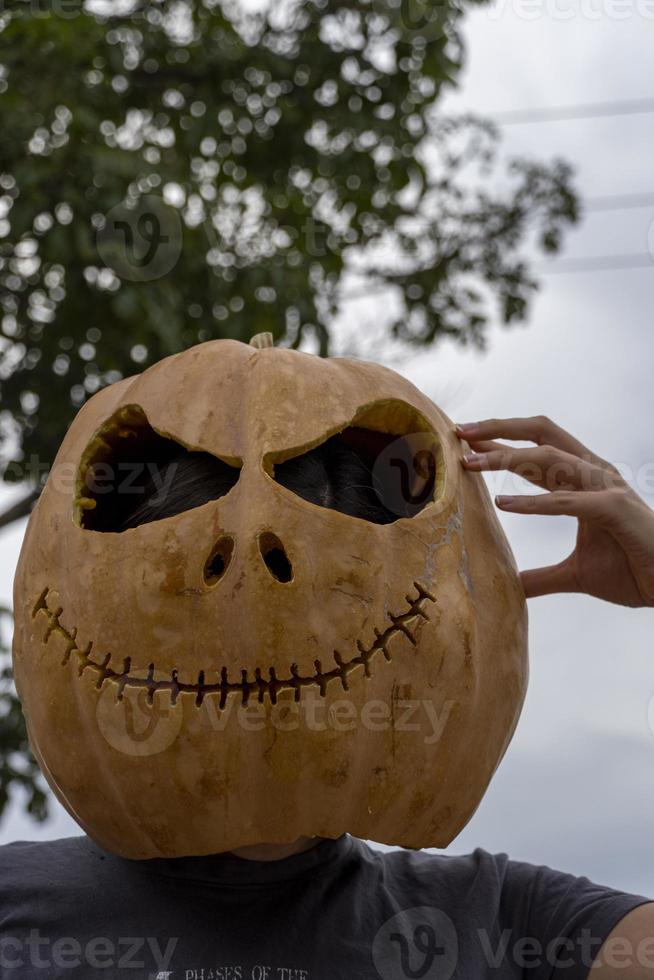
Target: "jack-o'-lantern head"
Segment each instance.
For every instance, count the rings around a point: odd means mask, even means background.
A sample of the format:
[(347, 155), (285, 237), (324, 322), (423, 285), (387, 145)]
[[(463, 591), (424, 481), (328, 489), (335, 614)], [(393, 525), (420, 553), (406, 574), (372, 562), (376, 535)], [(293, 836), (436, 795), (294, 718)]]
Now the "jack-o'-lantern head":
[[(107, 849), (131, 858), (215, 853), (254, 843), (291, 841), (301, 836), (335, 837), (344, 832), (383, 843), (417, 847), (447, 845), (474, 813), (515, 729), (527, 682), (526, 611), (514, 562), (481, 476), (462, 470), (460, 443), (444, 413), (402, 376), (372, 363), (220, 340), (202, 343), (99, 391), (83, 406), (69, 427), (28, 525), (15, 578), (14, 672), (33, 750), (58, 798), (89, 835)], [(357, 457), (386, 518), (372, 518), (296, 492), (283, 474), (326, 444), (342, 446)], [(189, 499), (156, 519), (125, 521), (158, 477), (164, 497), (176, 480), (174, 461), (192, 457), (229, 474), (221, 492)]]

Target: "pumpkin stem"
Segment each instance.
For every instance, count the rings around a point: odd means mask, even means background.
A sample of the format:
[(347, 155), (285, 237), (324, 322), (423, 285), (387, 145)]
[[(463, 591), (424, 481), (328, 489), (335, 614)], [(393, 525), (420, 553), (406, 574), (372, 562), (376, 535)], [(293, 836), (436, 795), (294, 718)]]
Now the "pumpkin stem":
[(273, 333), (269, 332), (263, 332), (253, 336), (248, 344), (258, 349), (272, 348), (274, 345)]

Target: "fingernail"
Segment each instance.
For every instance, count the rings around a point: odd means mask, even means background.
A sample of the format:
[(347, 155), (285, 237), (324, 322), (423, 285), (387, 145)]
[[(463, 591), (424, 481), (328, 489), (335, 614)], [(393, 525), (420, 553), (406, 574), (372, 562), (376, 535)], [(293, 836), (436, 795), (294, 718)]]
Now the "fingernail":
[(477, 427), (477, 423), (463, 423), (459, 424), (456, 424), (456, 431), (461, 433), (465, 433), (473, 430)]
[(469, 453), (464, 455), (464, 459), (466, 463), (474, 465), (481, 465), (485, 462), (486, 458), (486, 454), (480, 453)]
[(505, 506), (509, 506), (514, 502), (515, 498), (514, 496), (503, 495), (499, 495), (495, 497), (496, 505), (500, 507)]

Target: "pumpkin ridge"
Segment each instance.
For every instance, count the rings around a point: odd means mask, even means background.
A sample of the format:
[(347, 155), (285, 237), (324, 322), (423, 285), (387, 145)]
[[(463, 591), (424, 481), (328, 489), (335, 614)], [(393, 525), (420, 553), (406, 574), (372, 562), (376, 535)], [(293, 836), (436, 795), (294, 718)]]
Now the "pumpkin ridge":
[(132, 676), (132, 657), (124, 657), (122, 670), (118, 671), (109, 665), (113, 654), (107, 653), (100, 662), (91, 657), (92, 639), (83, 650), (76, 644), (77, 626), (69, 630), (59, 622), (64, 607), (57, 605), (53, 611), (48, 607), (47, 598), (51, 590), (48, 586), (41, 592), (32, 609), (32, 619), (44, 611), (49, 619), (41, 642), (46, 646), (54, 631), (66, 639), (66, 647), (60, 665), (65, 666), (74, 652), (78, 661), (78, 677), (89, 667), (99, 672), (95, 687), (99, 691), (107, 679), (117, 685), (117, 701), (122, 700), (125, 687), (146, 687), (148, 703), (152, 704), (156, 690), (171, 690), (171, 704), (176, 704), (179, 694), (183, 692), (196, 694), (196, 706), (200, 707), (207, 694), (220, 693), (219, 709), (224, 709), (228, 692), (240, 691), (242, 695), (242, 706), (247, 706), (251, 694), (256, 692), (258, 701), (262, 703), (267, 692), (272, 704), (276, 704), (278, 690), (293, 689), (295, 702), (300, 700), (302, 686), (319, 686), (321, 696), (325, 696), (328, 683), (338, 678), (344, 690), (348, 690), (348, 674), (358, 666), (363, 665), (365, 677), (370, 677), (370, 660), (380, 650), (387, 662), (391, 660), (388, 644), (394, 635), (403, 634), (415, 648), (417, 641), (408, 624), (414, 617), (431, 620), (424, 607), (427, 602), (436, 603), (436, 597), (417, 580), (412, 584), (418, 593), (415, 597), (406, 594), (408, 609), (400, 614), (386, 614), (391, 625), (381, 632), (375, 627), (375, 640), (368, 649), (357, 639), (358, 654), (345, 661), (337, 649), (332, 652), (337, 667), (324, 671), (320, 660), (314, 660), (315, 674), (308, 676), (302, 676), (296, 663), (290, 665), (288, 678), (278, 678), (274, 666), (269, 667), (269, 680), (262, 678), (260, 666), (254, 669), (254, 680), (248, 680), (248, 669), (241, 669), (241, 682), (230, 681), (226, 666), (221, 667), (221, 680), (215, 683), (205, 683), (205, 671), (200, 669), (197, 682), (183, 682), (178, 679), (178, 668), (172, 668), (170, 681), (154, 679), (155, 664), (150, 662), (146, 678)]

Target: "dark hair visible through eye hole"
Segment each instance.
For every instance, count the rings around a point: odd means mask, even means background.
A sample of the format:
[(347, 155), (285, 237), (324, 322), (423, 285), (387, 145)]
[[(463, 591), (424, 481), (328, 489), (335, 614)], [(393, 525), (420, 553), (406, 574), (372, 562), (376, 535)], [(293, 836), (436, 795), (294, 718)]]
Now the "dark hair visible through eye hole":
[[(330, 439), (309, 451), (275, 466), (274, 477), (279, 484), (311, 503), (377, 524), (388, 524), (415, 513), (400, 513), (397, 508), (389, 509), (383, 501), (388, 498), (380, 484), (374, 465), (379, 451), (399, 437), (353, 429)], [(119, 490), (107, 496), (98, 495), (95, 509), (89, 511), (86, 526), (96, 530), (121, 531), (175, 515), (226, 495), (238, 481), (240, 470), (206, 452), (192, 451), (178, 446), (168, 450), (167, 457), (143, 467), (143, 476), (132, 483), (133, 491), (123, 495)], [(425, 505), (433, 491), (433, 484), (424, 501)]]
[[(354, 449), (342, 436), (335, 436), (310, 451), (274, 466), (275, 481), (309, 502), (377, 524), (391, 523), (408, 514), (389, 509), (384, 502), (384, 493), (374, 469), (376, 452)], [(377, 442), (377, 449), (398, 437), (373, 433), (373, 445)]]
[(132, 506), (123, 507), (117, 525), (113, 530), (121, 531), (178, 514), (223, 496), (229, 492), (238, 480), (240, 471), (207, 452), (181, 450), (162, 464), (152, 464), (147, 468), (148, 476), (143, 482), (139, 493), (134, 493)]
[(189, 448), (171, 436), (152, 427), (143, 408), (134, 402), (120, 407), (94, 432), (81, 456), (77, 476), (77, 492), (74, 511), (80, 527), (94, 531), (117, 532), (184, 512), (225, 495), (237, 484), (240, 474), (240, 460), (232, 465), (206, 451)]

